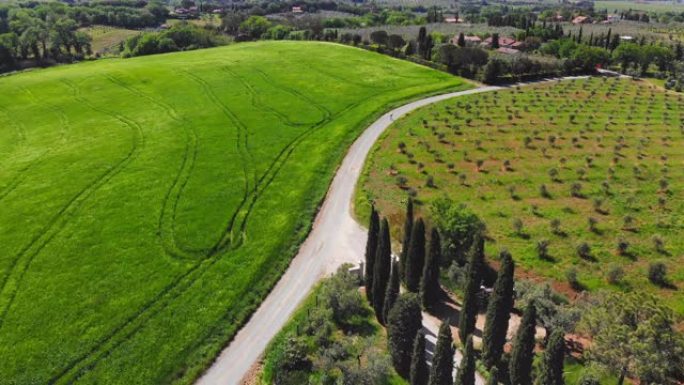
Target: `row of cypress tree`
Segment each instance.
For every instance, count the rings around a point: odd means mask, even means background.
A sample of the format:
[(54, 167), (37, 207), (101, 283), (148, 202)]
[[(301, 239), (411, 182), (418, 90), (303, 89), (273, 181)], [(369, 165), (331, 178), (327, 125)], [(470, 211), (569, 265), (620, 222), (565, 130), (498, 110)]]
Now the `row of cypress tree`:
[(439, 279), (439, 268), (441, 256), (441, 245), (439, 233), (436, 228), (432, 230), (428, 249), (426, 255), (426, 245), (425, 226), (423, 220), (419, 218), (414, 224), (413, 217), (413, 203), (410, 199), (407, 208), (407, 218), (404, 230), (403, 248), (398, 263), (392, 259), (389, 223), (386, 218), (380, 219), (378, 212), (372, 208), (368, 230), (368, 237), (365, 254), (365, 285), (367, 298), (374, 308), (376, 316), (379, 322), (384, 325), (388, 319), (389, 313), (398, 297), (400, 289), (400, 283), (403, 282), (407, 291), (418, 294), (419, 302), (424, 309), (432, 309), (439, 299), (440, 292)]
[[(432, 229), (426, 255), (425, 225), (421, 217), (414, 221), (413, 202), (408, 200), (400, 258), (398, 263), (392, 259), (388, 219), (381, 219), (374, 207), (371, 213), (366, 251), (366, 293), (379, 321), (387, 327), (389, 348), (393, 364), (399, 374), (409, 379), (411, 385), (475, 385), (476, 361), (472, 338), (478, 313), (478, 300), (485, 266), (484, 253), (484, 237), (476, 235), (467, 254), (466, 281), (461, 312), (459, 318), (459, 337), (464, 346), (463, 357), (454, 383), (452, 377), (455, 350), (448, 320), (444, 321), (439, 331), (431, 369), (427, 367), (425, 353), (425, 337), (421, 330), (421, 308), (433, 310), (440, 297), (439, 268), (441, 257), (440, 235), (436, 229)], [(482, 362), (490, 371), (489, 384), (498, 384), (509, 321), (514, 302), (514, 263), (511, 254), (503, 250), (499, 255), (500, 266), (487, 309), (485, 326), (482, 338)], [(533, 302), (526, 308), (514, 341), (506, 372), (511, 385), (532, 385), (536, 322), (536, 309)], [(559, 330), (551, 334), (545, 350), (537, 383), (541, 385), (563, 385), (563, 363), (565, 352), (564, 332)], [(408, 294), (399, 294), (401, 281), (405, 284)]]

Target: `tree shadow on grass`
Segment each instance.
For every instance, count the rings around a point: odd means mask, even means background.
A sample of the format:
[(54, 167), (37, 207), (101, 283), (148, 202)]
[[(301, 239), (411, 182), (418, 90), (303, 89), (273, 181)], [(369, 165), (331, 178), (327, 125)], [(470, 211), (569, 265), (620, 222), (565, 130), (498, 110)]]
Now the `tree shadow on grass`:
[(631, 261), (636, 261), (637, 259), (637, 254), (631, 251), (625, 251), (617, 254), (620, 255), (618, 256), (624, 257), (630, 260)]

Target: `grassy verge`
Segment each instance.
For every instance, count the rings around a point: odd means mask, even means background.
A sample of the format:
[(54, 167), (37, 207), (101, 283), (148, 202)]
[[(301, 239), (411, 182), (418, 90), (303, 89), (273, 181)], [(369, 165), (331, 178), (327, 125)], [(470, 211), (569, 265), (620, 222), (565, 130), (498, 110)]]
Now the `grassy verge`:
[(269, 345), (264, 356), (262, 372), (260, 378), (260, 384), (271, 384), (278, 379), (278, 383), (289, 384), (309, 383), (315, 384), (363, 378), (372, 379), (376, 384), (405, 385), (406, 381), (396, 374), (389, 361), (385, 331), (376, 321), (372, 310), (358, 290), (355, 279), (348, 274), (343, 267), (334, 277), (326, 279), (314, 289), (290, 320)]

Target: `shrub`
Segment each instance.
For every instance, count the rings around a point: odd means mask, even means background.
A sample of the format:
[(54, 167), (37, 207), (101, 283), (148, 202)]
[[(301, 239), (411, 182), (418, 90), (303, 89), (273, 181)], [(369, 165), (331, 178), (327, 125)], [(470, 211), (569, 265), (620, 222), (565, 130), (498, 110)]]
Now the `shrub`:
[(460, 175), (459, 173), (458, 179), (459, 177), (459, 181), (461, 185), (465, 185), (466, 179), (467, 178), (465, 174), (461, 173)]
[(615, 285), (621, 283), (624, 277), (625, 273), (622, 267), (615, 265), (614, 265), (609, 268), (607, 275), (607, 279), (608, 283)]
[(581, 258), (590, 260), (593, 258), (591, 252), (591, 248), (587, 242), (583, 242), (578, 245), (577, 245), (576, 249), (577, 255)]
[(512, 225), (514, 231), (516, 235), (520, 235), (519, 236), (524, 234), (524, 225), (522, 221), (518, 218), (517, 218), (513, 220)]
[(548, 251), (549, 245), (549, 241), (544, 239), (538, 241), (536, 246), (538, 257), (541, 259), (549, 259), (549, 255)]
[(582, 186), (581, 184), (576, 182), (571, 185), (571, 196), (578, 198), (583, 198), (582, 190)]
[(635, 221), (634, 217), (628, 215), (623, 218), (624, 226), (625, 229), (629, 230), (633, 229), (633, 226)]
[(552, 221), (551, 219), (550, 225), (551, 231), (553, 234), (560, 235), (563, 233), (560, 227), (561, 225), (561, 221), (558, 219), (553, 219)]
[(430, 188), (436, 188), (436, 186), (434, 182), (434, 179), (432, 175), (428, 175), (426, 179), (426, 186)]
[(550, 177), (553, 182), (557, 182), (559, 181), (558, 177), (559, 173), (557, 169), (555, 168), (551, 168), (548, 172), (549, 177)]
[(550, 199), (551, 197), (551, 195), (546, 185), (545, 184), (541, 184), (539, 189), (540, 193), (540, 195), (544, 198)]
[(649, 265), (648, 274), (648, 279), (653, 283), (660, 286), (665, 286), (669, 284), (667, 277), (667, 268), (665, 264), (661, 262), (656, 262)]
[(578, 291), (583, 289), (583, 285), (579, 282), (577, 270), (575, 268), (571, 268), (566, 271), (565, 275), (567, 280), (571, 287), (573, 289)]
[(666, 252), (665, 247), (665, 242), (663, 238), (659, 235), (658, 236), (657, 234), (652, 237), (652, 241), (655, 248), (657, 252), (661, 253), (665, 253)]
[(618, 254), (623, 256), (628, 254), (628, 250), (630, 246), (629, 242), (624, 239), (619, 239), (617, 243), (617, 246)]
[(596, 233), (598, 231), (597, 227), (598, 221), (597, 219), (593, 217), (589, 217), (588, 220), (589, 231)]

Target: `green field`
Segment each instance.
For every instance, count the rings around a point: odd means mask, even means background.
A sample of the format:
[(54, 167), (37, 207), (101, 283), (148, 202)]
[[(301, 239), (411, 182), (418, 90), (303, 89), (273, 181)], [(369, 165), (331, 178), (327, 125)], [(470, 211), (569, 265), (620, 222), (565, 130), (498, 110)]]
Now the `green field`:
[(115, 54), (119, 54), (119, 44), (126, 40), (128, 38), (141, 33), (140, 31), (114, 27), (98, 25), (80, 29), (87, 33), (91, 38), (92, 52), (99, 55)]
[(641, 2), (614, 0), (594, 1), (594, 8), (598, 10), (605, 9), (609, 12), (613, 12), (617, 10), (618, 12), (630, 10), (652, 12), (671, 12), (680, 13), (684, 11), (684, 4), (670, 1), (657, 1)]
[(229, 340), (281, 274), (310, 227), (311, 219), (346, 148), (370, 120), (393, 105), (426, 93), (470, 87), (461, 80), (421, 66), (350, 47), (324, 43), (290, 42), (259, 42), (198, 51), (125, 59), (110, 59), (0, 77), (0, 287), (0, 384), (53, 384), (74, 383), (117, 384), (190, 383)]
[[(430, 202), (444, 195), (468, 207), (485, 221), (490, 241), (487, 248), (489, 256), (506, 247), (517, 261), (521, 275), (553, 279), (567, 288), (566, 274), (571, 267), (577, 270), (580, 284), (591, 290), (607, 287), (623, 290), (641, 290), (656, 293), (680, 313), (684, 313), (684, 242), (682, 235), (684, 207), (683, 132), (684, 100), (682, 95), (667, 93), (647, 82), (627, 80), (595, 79), (547, 83), (470, 96), (446, 101), (420, 110), (393, 125), (375, 147), (366, 168), (357, 199), (357, 207), (361, 216), (365, 215), (368, 201), (374, 201), (384, 215), (389, 217), (397, 234), (402, 225), (404, 207), (408, 194), (415, 194), (421, 214), (429, 215)], [(667, 266), (670, 283), (678, 288), (660, 287), (650, 282), (647, 275), (650, 263), (658, 261)], [(607, 280), (608, 272), (618, 267), (624, 270), (624, 281), (611, 284)], [(548, 257), (540, 258), (537, 249), (538, 241), (548, 241)], [(583, 241), (589, 245), (590, 253), (580, 256), (576, 249)], [(629, 245), (626, 253), (618, 253), (618, 240), (625, 240)], [(571, 194), (575, 183), (581, 188), (576, 197)], [(662, 240), (662, 250), (658, 250), (655, 239)], [(542, 196), (542, 185), (546, 187), (549, 197)], [(556, 230), (551, 223), (558, 219)]]

